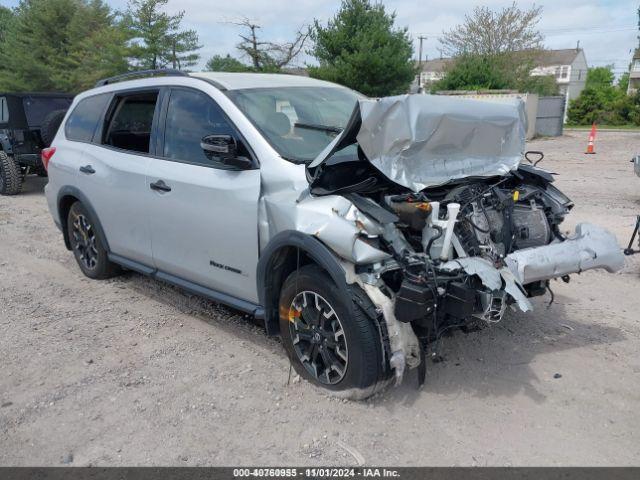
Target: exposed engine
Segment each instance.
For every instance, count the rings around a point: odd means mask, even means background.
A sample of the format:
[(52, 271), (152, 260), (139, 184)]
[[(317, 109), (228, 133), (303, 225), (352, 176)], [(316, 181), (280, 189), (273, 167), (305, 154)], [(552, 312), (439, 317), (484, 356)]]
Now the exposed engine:
[[(390, 262), (382, 274), (382, 279), (395, 298), (395, 313), (398, 320), (411, 323), (419, 338), (428, 340), (438, 336), (442, 331), (454, 327), (475, 327), (478, 323), (499, 321), (509, 303), (513, 303), (514, 289), (509, 296), (503, 278), (498, 288), (491, 288), (482, 281), (482, 276), (474, 275), (473, 270), (460, 268), (464, 259), (481, 258), (497, 270), (506, 269), (505, 257), (513, 251), (547, 245), (555, 238), (562, 239), (558, 226), (574, 204), (547, 180), (527, 169), (506, 177), (464, 182), (452, 187), (428, 189), (420, 192), (384, 196), (384, 204), (397, 215), (398, 220), (395, 224), (408, 245), (403, 249), (402, 242), (388, 234), (383, 238), (389, 242), (388, 251), (394, 251), (394, 262)], [(523, 298), (543, 294), (547, 289), (548, 281), (539, 281), (525, 286), (520, 293)]]

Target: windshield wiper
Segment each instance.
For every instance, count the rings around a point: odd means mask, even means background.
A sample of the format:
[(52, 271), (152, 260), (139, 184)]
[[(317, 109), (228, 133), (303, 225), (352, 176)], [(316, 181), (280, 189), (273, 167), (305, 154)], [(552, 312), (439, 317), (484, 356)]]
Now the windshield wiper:
[(322, 131), (334, 133), (341, 133), (343, 130), (343, 128), (318, 124), (311, 124), (296, 122), (293, 127), (296, 127), (306, 129)]

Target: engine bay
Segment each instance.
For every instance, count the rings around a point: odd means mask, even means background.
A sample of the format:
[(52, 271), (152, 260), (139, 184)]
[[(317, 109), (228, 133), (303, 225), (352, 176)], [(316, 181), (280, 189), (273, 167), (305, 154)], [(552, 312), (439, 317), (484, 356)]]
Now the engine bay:
[[(558, 227), (573, 206), (571, 200), (554, 187), (543, 171), (526, 167), (504, 177), (470, 179), (442, 187), (426, 189), (418, 193), (368, 193), (366, 197), (354, 193), (347, 196), (357, 206), (381, 223), (390, 222), (382, 211), (372, 208), (372, 202), (365, 206), (365, 198), (372, 200), (388, 213), (393, 213), (393, 228), (386, 227), (381, 235), (368, 239), (375, 247), (390, 253), (393, 258), (377, 264), (356, 267), (356, 271), (378, 285), (387, 296), (394, 299), (394, 313), (398, 321), (410, 324), (419, 339), (425, 344), (437, 338), (445, 331), (455, 327), (474, 329), (501, 320), (506, 308), (517, 300), (505, 290), (504, 279), (499, 288), (492, 288), (481, 281), (483, 277), (455, 265), (462, 259), (480, 259), (497, 271), (508, 269), (506, 258), (512, 252), (544, 246), (565, 240)], [(523, 297), (542, 295), (549, 289), (549, 280), (541, 280), (525, 285), (517, 285)]]

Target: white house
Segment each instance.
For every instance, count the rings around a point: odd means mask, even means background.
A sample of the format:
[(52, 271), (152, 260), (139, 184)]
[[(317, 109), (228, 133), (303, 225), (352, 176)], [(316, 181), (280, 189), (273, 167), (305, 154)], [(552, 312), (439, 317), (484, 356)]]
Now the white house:
[[(585, 85), (588, 68), (584, 50), (579, 48), (574, 49), (546, 50), (536, 59), (536, 66), (531, 72), (531, 76), (551, 75), (555, 78), (560, 94), (565, 96), (565, 113), (567, 109), (569, 101), (578, 97)], [(411, 92), (417, 92), (419, 86), (428, 91), (430, 85), (444, 77), (448, 66), (452, 64), (453, 59), (447, 58), (423, 61), (421, 71), (411, 87)], [(637, 72), (638, 84), (640, 84), (640, 61), (638, 61)]]
[(554, 75), (560, 94), (565, 95), (567, 107), (570, 100), (577, 98), (584, 88), (586, 81), (588, 67), (584, 50), (579, 48), (574, 49), (548, 50), (543, 52), (536, 62), (537, 66), (531, 72), (531, 76)]
[[(447, 68), (453, 61), (451, 58), (443, 58), (441, 59), (426, 60), (422, 62), (421, 71), (414, 81), (411, 87), (411, 92), (417, 92), (419, 88), (426, 89), (432, 84), (444, 78)], [(417, 65), (415, 66), (419, 67), (421, 66)]]

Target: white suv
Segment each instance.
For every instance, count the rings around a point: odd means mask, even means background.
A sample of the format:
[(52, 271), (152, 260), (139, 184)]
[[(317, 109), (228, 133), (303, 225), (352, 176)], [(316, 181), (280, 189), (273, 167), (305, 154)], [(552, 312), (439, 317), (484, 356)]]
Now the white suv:
[(525, 141), (521, 107), (427, 96), (404, 96), (370, 100), (342, 86), (298, 76), (161, 71), (133, 80), (127, 75), (101, 81), (95, 88), (77, 96), (53, 142), (42, 154), (49, 176), (46, 194), (50, 211), (85, 276), (102, 280), (128, 268), (262, 318), (269, 334), (279, 334), (295, 369), (310, 382), (353, 397), (366, 397), (393, 378), (401, 379), (406, 367), (424, 365), (424, 347), (446, 329), (498, 322), (509, 302), (530, 310), (529, 296), (545, 293), (548, 279), (591, 268), (619, 269), (623, 258), (613, 236), (597, 227), (582, 224), (573, 238), (563, 237), (558, 226), (573, 204), (553, 186), (548, 172), (520, 163)]

